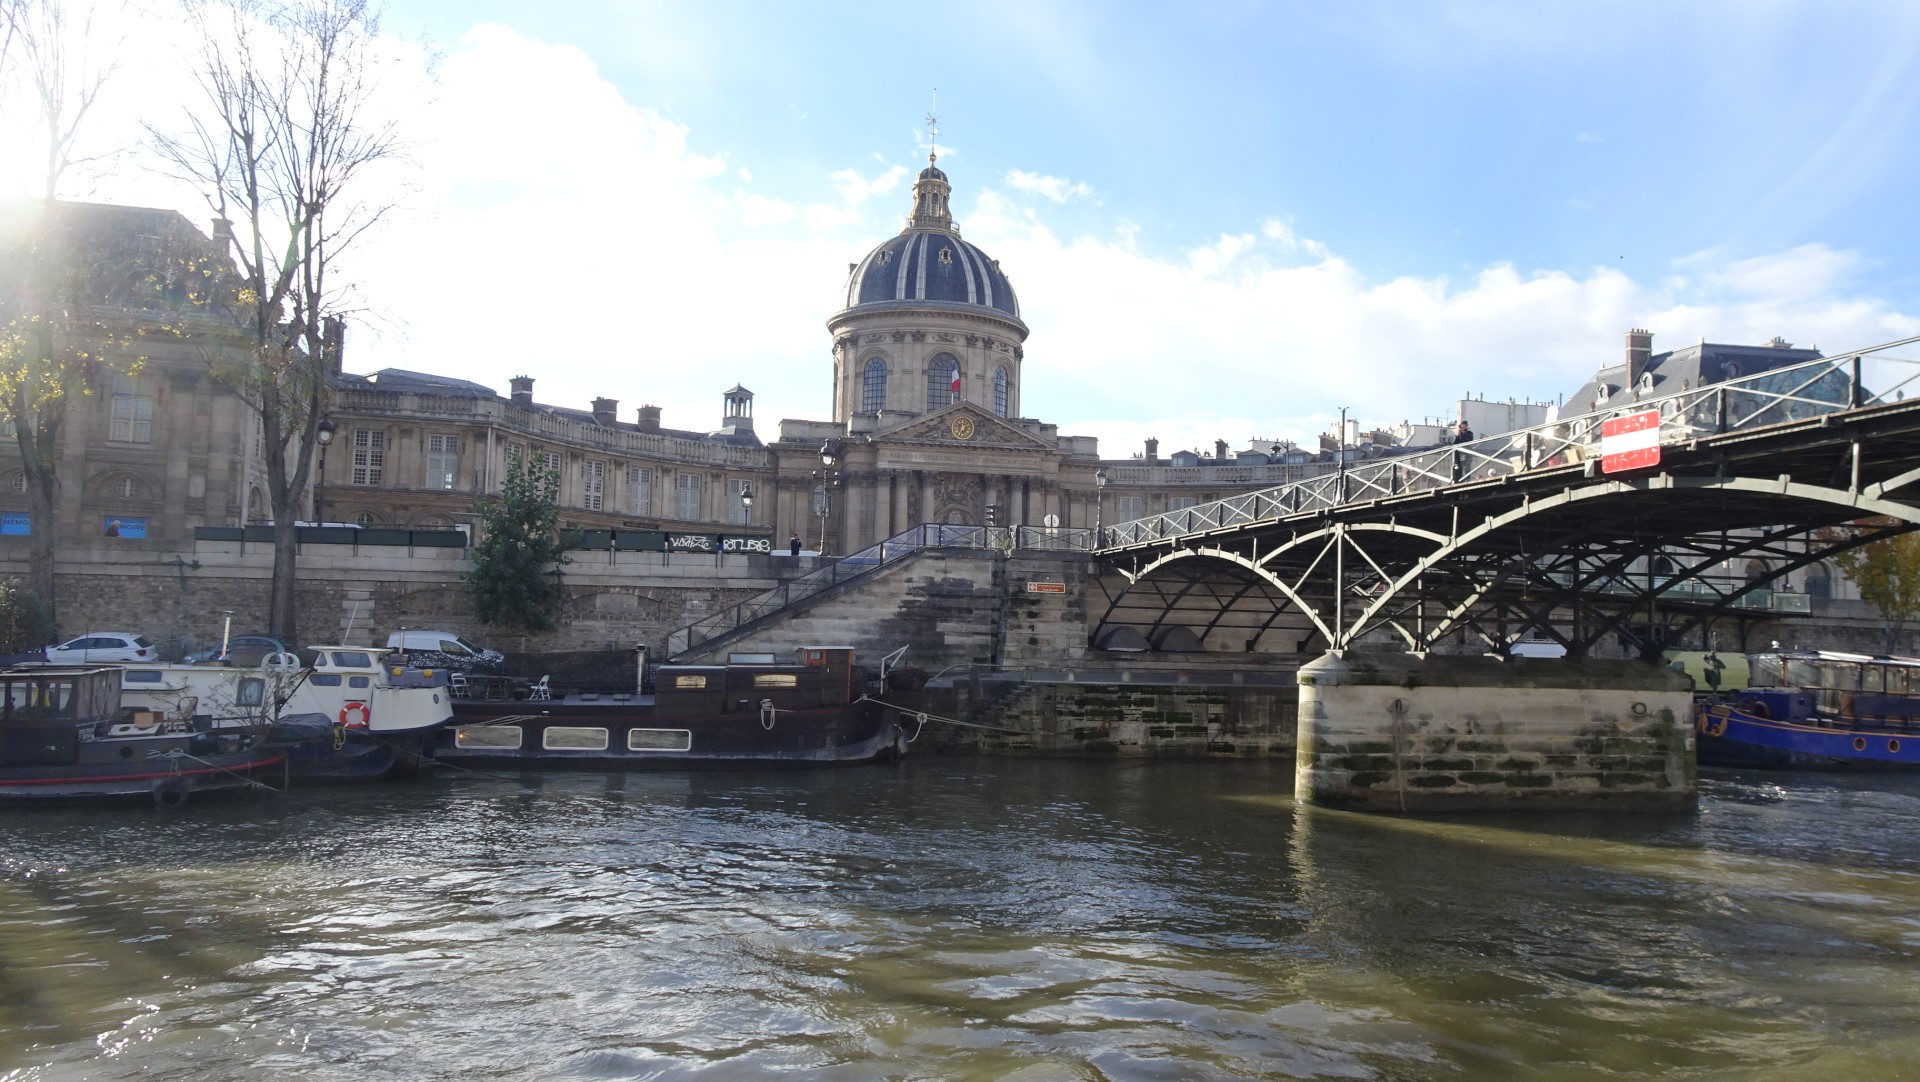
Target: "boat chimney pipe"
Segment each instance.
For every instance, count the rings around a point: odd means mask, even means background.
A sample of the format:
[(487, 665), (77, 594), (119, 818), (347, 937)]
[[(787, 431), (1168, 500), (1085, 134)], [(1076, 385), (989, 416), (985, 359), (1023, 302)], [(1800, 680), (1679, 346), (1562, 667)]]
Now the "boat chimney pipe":
[(645, 691), (648, 648), (646, 644), (640, 643), (635, 645), (636, 655), (636, 695), (644, 695)]

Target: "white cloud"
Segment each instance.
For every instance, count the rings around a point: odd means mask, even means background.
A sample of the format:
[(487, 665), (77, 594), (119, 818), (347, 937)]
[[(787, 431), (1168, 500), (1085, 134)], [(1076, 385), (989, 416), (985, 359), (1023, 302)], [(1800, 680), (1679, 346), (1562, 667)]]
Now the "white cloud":
[(871, 179), (862, 176), (858, 171), (851, 169), (836, 171), (829, 176), (849, 204), (857, 205), (875, 196), (893, 191), (905, 176), (907, 171), (904, 166), (894, 165)]
[(1070, 200), (1090, 195), (1092, 190), (1087, 184), (1070, 182), (1064, 178), (1012, 169), (1005, 179), (1012, 188), (1042, 196), (1056, 203), (1064, 203)]
[[(840, 304), (846, 266), (894, 231), (905, 208), (872, 200), (900, 189), (909, 169), (884, 162), (827, 176), (843, 202), (749, 183), (749, 169), (656, 111), (625, 100), (584, 53), (492, 26), (476, 28), (445, 57), (436, 94), (416, 109), (417, 168), (401, 209), (345, 267), (383, 323), (351, 332), (350, 368), (402, 367), (459, 376), (503, 389), (510, 375), (536, 375), (539, 400), (584, 408), (597, 395), (665, 407), (668, 426), (702, 430), (718, 423), (721, 390), (738, 381), (755, 390), (763, 437), (776, 436), (779, 418), (827, 416), (832, 365), (824, 322)], [(1014, 169), (995, 190), (981, 177), (956, 176), (957, 208), (968, 237), (1003, 262), (1032, 330), (1024, 365), (1024, 412), (1102, 440), (1105, 454), (1124, 457), (1155, 435), (1163, 450), (1317, 434), (1343, 404), (1367, 427), (1446, 412), (1465, 393), (1543, 398), (1574, 389), (1597, 367), (1617, 361), (1626, 327), (1649, 326), (1660, 349), (1698, 339), (1763, 342), (1775, 335), (1838, 350), (1920, 333), (1920, 320), (1852, 286), (1864, 263), (1859, 254), (1814, 244), (1771, 253), (1703, 251), (1676, 262), (1662, 279), (1638, 281), (1616, 267), (1531, 271), (1498, 263), (1454, 277), (1377, 277), (1273, 213), (1175, 250), (1153, 250), (1136, 222), (1098, 217), (1085, 185)], [(146, 174), (124, 173), (95, 198), (161, 203), (164, 187)], [(129, 94), (101, 130), (126, 131)], [(198, 221), (206, 216), (191, 199), (166, 192)]]

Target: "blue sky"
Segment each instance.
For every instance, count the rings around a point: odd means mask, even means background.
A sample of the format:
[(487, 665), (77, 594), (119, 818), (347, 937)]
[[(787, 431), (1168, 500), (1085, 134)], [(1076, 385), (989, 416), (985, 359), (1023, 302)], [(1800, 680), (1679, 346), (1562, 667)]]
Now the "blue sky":
[[(1461, 393), (1551, 398), (1617, 358), (1627, 326), (1650, 326), (1660, 349), (1696, 340), (1763, 341), (1775, 335), (1834, 351), (1920, 333), (1920, 278), (1910, 194), (1920, 161), (1920, 4), (1127, 4), (1026, 2), (959, 5), (413, 2), (388, 6), (387, 30), (439, 53), (438, 83), (396, 109), (416, 126), (418, 150), (393, 227), (358, 254), (370, 325), (356, 333), (364, 369), (390, 365), (458, 374), (499, 385), (523, 369), (539, 378), (538, 398), (580, 406), (596, 394), (666, 406), (669, 426), (717, 423), (720, 391), (738, 380), (756, 390), (763, 434), (781, 417), (824, 417), (831, 364), (825, 327), (848, 264), (898, 228), (925, 148), (922, 118), (938, 85), (941, 147), (961, 228), (1010, 272), (1030, 326), (1023, 411), (1124, 455), (1155, 434), (1166, 448), (1314, 432), (1343, 405), (1371, 424), (1447, 413)], [(125, 169), (79, 195), (194, 207)], [(157, 109), (165, 79), (150, 58), (125, 70), (124, 112)]]

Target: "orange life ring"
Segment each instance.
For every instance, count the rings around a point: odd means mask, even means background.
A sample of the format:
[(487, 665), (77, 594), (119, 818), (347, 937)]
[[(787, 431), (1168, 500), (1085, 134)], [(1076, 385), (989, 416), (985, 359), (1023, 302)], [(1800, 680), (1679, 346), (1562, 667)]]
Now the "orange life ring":
[(370, 709), (366, 703), (359, 701), (350, 701), (341, 708), (338, 717), (339, 725), (349, 729), (367, 729), (370, 719)]

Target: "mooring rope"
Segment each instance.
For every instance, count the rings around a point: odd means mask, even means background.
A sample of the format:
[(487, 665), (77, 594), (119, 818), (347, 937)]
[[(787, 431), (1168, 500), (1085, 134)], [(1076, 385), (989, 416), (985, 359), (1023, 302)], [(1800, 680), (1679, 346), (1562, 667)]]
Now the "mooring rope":
[(860, 701), (870, 701), (901, 713), (911, 715), (923, 726), (929, 720), (968, 728), (1030, 736), (1037, 735), (1035, 731), (994, 726), (941, 716), (909, 708), (867, 695), (862, 695)]

